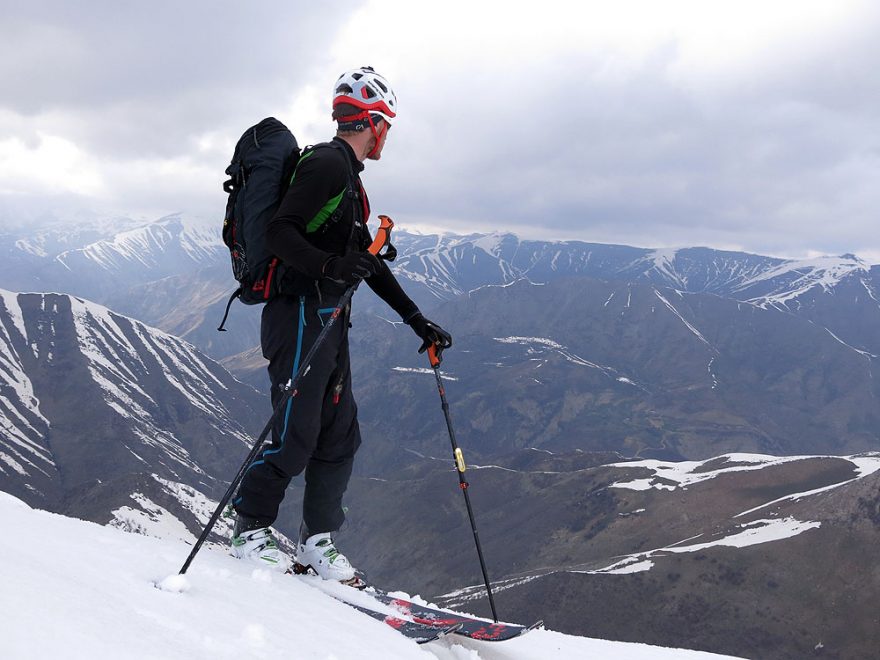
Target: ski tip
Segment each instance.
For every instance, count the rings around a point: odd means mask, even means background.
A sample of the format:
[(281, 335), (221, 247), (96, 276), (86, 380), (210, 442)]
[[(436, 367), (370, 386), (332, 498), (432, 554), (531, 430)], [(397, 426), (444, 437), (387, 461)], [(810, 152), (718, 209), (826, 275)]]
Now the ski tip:
[(544, 626), (544, 620), (539, 620), (527, 627), (524, 627), (521, 633), (521, 635), (534, 630), (538, 629), (542, 629)]

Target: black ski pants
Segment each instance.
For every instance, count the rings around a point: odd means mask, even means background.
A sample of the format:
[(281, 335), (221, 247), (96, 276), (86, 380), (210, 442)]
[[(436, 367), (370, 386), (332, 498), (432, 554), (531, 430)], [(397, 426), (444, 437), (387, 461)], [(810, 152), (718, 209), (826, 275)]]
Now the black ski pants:
[[(245, 473), (234, 506), (237, 512), (270, 525), (276, 520), (281, 501), (292, 478), (305, 470), (305, 489), (303, 507), (303, 520), (310, 534), (337, 531), (344, 521), (342, 502), (351, 474), (355, 453), (361, 442), (356, 406), (351, 389), (350, 359), (348, 345), (348, 310), (343, 310), (312, 359), (310, 368), (278, 417), (273, 428), (271, 445), (261, 452)], [(316, 296), (280, 296), (267, 303), (262, 313), (261, 336), (262, 353), (269, 363), (273, 410), (282, 395), (279, 386), (291, 379), (332, 313), (339, 298), (325, 295), (320, 299)]]

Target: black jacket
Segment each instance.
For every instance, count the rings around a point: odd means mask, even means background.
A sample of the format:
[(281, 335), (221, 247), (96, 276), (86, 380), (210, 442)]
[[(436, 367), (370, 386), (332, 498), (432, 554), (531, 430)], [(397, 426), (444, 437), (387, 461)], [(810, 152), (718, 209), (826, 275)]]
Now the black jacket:
[[(370, 212), (369, 202), (359, 176), (364, 167), (348, 143), (337, 137), (333, 141), (304, 151), (285, 197), (267, 229), (267, 240), (273, 252), (287, 269), (280, 283), (281, 294), (313, 294), (317, 287), (332, 293), (341, 293), (343, 289), (323, 277), (322, 268), (329, 257), (355, 250), (366, 250), (372, 240), (367, 224)], [(367, 279), (367, 285), (406, 321), (417, 312), (418, 308), (402, 289), (385, 261), (377, 274)]]

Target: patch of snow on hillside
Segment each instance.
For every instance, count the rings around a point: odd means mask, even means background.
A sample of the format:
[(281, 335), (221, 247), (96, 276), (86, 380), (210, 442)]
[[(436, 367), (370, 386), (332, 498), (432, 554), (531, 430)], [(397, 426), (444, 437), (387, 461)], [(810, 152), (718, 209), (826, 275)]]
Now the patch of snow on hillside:
[(558, 353), (568, 361), (580, 365), (598, 369), (604, 372), (614, 372), (614, 370), (608, 367), (601, 366), (586, 360), (572, 353), (565, 347), (550, 339), (538, 337), (509, 337), (501, 338), (495, 337), (494, 340), (501, 343), (522, 345), (527, 347), (527, 354), (540, 354), (544, 348), (548, 348)]
[(15, 241), (14, 244), (17, 249), (37, 257), (44, 258), (48, 256), (48, 252), (46, 251), (41, 243), (33, 238), (23, 238)]
[(706, 339), (695, 327), (684, 318), (681, 314), (660, 292), (655, 289), (654, 293), (675, 316), (702, 342), (711, 348), (711, 344)]
[[(212, 386), (206, 381), (205, 376), (225, 389), (229, 389), (214, 376), (198, 358), (194, 351), (181, 347), (181, 342), (175, 338), (135, 322), (132, 328), (148, 353), (154, 357), (168, 383), (176, 389), (196, 407), (211, 415), (228, 416), (228, 412), (213, 392)], [(181, 372), (188, 379), (183, 383), (178, 376)]]
[[(392, 367), (392, 371), (407, 373), (412, 373), (433, 375), (434, 372), (432, 368), (412, 368), (397, 366)], [(454, 381), (458, 381), (458, 378), (441, 371), (441, 374), (444, 380)]]
[[(152, 478), (163, 486), (164, 490), (170, 494), (182, 504), (184, 508), (192, 512), (201, 524), (206, 525), (217, 506), (218, 502), (211, 499), (191, 486), (165, 479), (156, 474), (151, 474)], [(231, 534), (232, 526), (230, 519), (222, 517), (215, 523), (215, 533), (226, 527)]]
[[(0, 321), (0, 432), (0, 445), (6, 449), (1, 458), (7, 465), (20, 474), (25, 475), (29, 473), (22, 463), (48, 476), (47, 472), (32, 460), (37, 460), (50, 466), (54, 464), (47, 450), (40, 444), (50, 423), (41, 412), (39, 399), (35, 395), (34, 387), (21, 361), (21, 357), (15, 347), (12, 335), (4, 323)], [(20, 316), (16, 294), (0, 291), (0, 300), (8, 311), (13, 307)], [(20, 342), (27, 341), (22, 334)], [(17, 325), (13, 317), (13, 326)]]
[(40, 411), (40, 401), (35, 395), (34, 387), (22, 364), (20, 356), (13, 343), (12, 337), (7, 331), (6, 327), (0, 322), (0, 385), (5, 386), (4, 396), (0, 398), (0, 403), (5, 404), (10, 407), (10, 412), (17, 417), (31, 430), (37, 432), (29, 422), (11, 407), (12, 400), (11, 393), (31, 413), (41, 421), (48, 425), (48, 421)]
[(0, 301), (2, 301), (15, 327), (24, 340), (27, 341), (27, 333), (22, 310), (18, 301), (18, 294), (0, 288)]
[[(653, 459), (609, 464), (608, 467), (629, 468), (644, 468), (654, 472), (650, 477), (615, 483), (609, 487), (636, 490), (646, 490), (652, 488), (660, 490), (673, 490), (678, 487), (684, 487), (731, 472), (757, 470), (770, 466), (814, 457), (797, 456), (793, 457), (779, 457), (756, 454), (732, 453), (704, 461), (692, 461), (666, 462)], [(705, 464), (723, 461), (722, 467), (711, 470), (702, 469)], [(673, 482), (671, 484), (662, 483), (665, 481)]]
[[(132, 396), (137, 395), (155, 405), (155, 401), (137, 384), (138, 378), (131, 370), (115, 349), (120, 347), (127, 353), (138, 353), (124, 338), (120, 341), (119, 333), (111, 331), (106, 324), (110, 318), (110, 324), (115, 325), (107, 309), (91, 303), (88, 305), (78, 298), (70, 297), (71, 307), (75, 329), (81, 353), (87, 358), (89, 371), (93, 379), (105, 393), (105, 401), (124, 417), (138, 417), (142, 419), (149, 419), (150, 415)], [(103, 329), (117, 341), (112, 344), (100, 330)], [(139, 356), (136, 360), (143, 366)]]
[(654, 564), (651, 560), (671, 554), (678, 554), (698, 552), (715, 547), (732, 547), (741, 548), (778, 541), (796, 536), (811, 529), (819, 528), (822, 523), (815, 521), (800, 521), (792, 517), (757, 520), (735, 526), (732, 532), (702, 543), (687, 543), (690, 539), (661, 548), (629, 555), (601, 569), (585, 571), (570, 571), (576, 573), (599, 574), (627, 574), (647, 571), (653, 568)]
[(842, 457), (852, 462), (855, 468), (856, 475), (851, 479), (841, 481), (807, 491), (789, 494), (739, 513), (734, 517), (742, 517), (776, 504), (786, 501), (794, 501), (839, 488), (872, 474), (880, 469), (880, 453), (870, 453), (849, 457)]
[(880, 470), (880, 452), (872, 452), (853, 456), (848, 459), (856, 465), (857, 471), (860, 478), (871, 475)]
[[(29, 474), (19, 462), (4, 452), (0, 451), (0, 460), (20, 475), (23, 476), (28, 476)], [(7, 472), (0, 467), (0, 472), (6, 473)]]
[(687, 545), (677, 545), (664, 548), (657, 552), (685, 553), (701, 551), (713, 547), (720, 547), (724, 546), (741, 548), (790, 538), (811, 529), (819, 528), (822, 523), (815, 521), (800, 521), (790, 517), (779, 519), (766, 519), (753, 521), (737, 526), (742, 530), (715, 540), (702, 543)]
[(504, 241), (512, 239), (517, 240), (514, 235), (507, 233), (494, 232), (482, 236), (473, 241), (473, 247), (479, 249), (496, 258), (500, 258)]
[[(167, 456), (180, 465), (197, 474), (204, 475), (204, 470), (194, 461), (190, 457), (189, 453), (182, 445), (179, 439), (174, 435), (143, 420), (135, 420), (141, 423), (132, 428), (131, 432), (140, 440), (142, 445), (152, 446), (161, 451)], [(173, 467), (166, 464), (161, 458), (158, 462), (176, 474)]]
[(125, 531), (163, 539), (195, 541), (195, 537), (187, 530), (186, 526), (169, 511), (153, 502), (147, 497), (139, 493), (133, 493), (130, 497), (140, 507), (123, 506), (112, 511), (112, 518), (108, 525)]
[(664, 249), (655, 249), (643, 260), (652, 263), (651, 267), (676, 286), (687, 289), (687, 279), (678, 274), (675, 269), (674, 264), (677, 254), (679, 250), (674, 248), (668, 248)]
[(841, 339), (834, 333), (826, 327), (825, 329), (831, 337), (841, 344), (850, 349), (865, 357), (869, 358), (875, 358), (880, 357), (864, 350), (855, 347), (849, 344)]

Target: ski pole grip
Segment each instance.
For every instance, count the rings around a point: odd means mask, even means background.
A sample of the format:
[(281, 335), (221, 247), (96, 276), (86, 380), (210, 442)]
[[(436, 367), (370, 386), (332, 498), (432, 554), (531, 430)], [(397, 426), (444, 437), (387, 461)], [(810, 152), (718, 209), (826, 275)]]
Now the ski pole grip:
[(394, 226), (393, 220), (386, 215), (379, 215), (380, 225), (377, 231), (374, 239), (368, 250), (371, 254), (378, 256), (382, 249), (390, 244), (390, 239), (391, 231)]
[(439, 366), (441, 362), (441, 351), (438, 350), (437, 345), (433, 343), (427, 347), (427, 352), (431, 366), (435, 368)]

